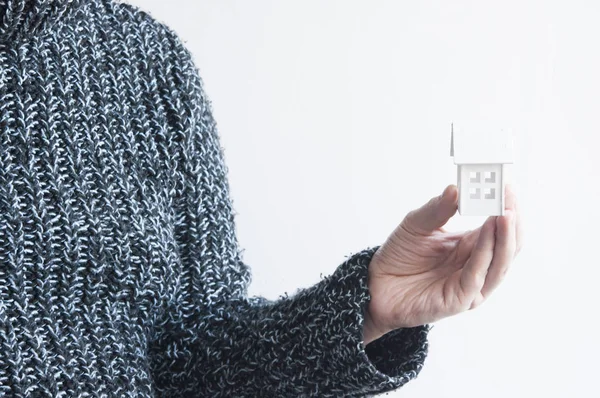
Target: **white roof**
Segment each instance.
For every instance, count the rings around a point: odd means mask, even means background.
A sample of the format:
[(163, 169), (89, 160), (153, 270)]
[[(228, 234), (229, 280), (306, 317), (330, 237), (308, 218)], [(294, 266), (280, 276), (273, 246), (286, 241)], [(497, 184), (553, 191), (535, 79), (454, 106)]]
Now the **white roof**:
[(512, 134), (505, 130), (486, 130), (478, 129), (466, 130), (452, 125), (451, 136), (451, 145), (450, 156), (454, 156), (454, 164), (500, 164), (513, 163), (514, 159), (514, 152)]

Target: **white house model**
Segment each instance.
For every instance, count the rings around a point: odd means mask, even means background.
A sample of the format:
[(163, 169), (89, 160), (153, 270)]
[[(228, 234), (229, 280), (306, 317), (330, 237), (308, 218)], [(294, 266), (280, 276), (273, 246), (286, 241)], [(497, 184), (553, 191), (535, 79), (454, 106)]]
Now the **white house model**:
[(451, 133), (451, 145), (450, 156), (454, 157), (454, 162), (457, 166), (457, 175), (459, 195), (458, 204), (458, 209), (461, 215), (490, 216), (504, 214), (505, 203), (506, 165), (513, 163), (513, 144), (511, 135), (506, 131), (484, 132), (477, 130), (469, 131), (457, 129), (452, 124)]

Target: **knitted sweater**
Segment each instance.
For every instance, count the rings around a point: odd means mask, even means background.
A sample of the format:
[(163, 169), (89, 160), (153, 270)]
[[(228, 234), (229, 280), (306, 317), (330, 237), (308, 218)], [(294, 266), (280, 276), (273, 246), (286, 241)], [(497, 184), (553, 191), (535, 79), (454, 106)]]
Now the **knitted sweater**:
[(396, 330), (362, 348), (363, 312), (368, 301), (367, 268), (375, 247), (350, 255), (332, 274), (313, 286), (273, 301), (246, 295), (250, 276), (237, 243), (225, 165), (210, 104), (190, 53), (171, 30), (135, 7), (106, 0), (0, 0), (0, 397), (360, 397), (396, 389), (418, 375), (426, 355), (428, 326)]

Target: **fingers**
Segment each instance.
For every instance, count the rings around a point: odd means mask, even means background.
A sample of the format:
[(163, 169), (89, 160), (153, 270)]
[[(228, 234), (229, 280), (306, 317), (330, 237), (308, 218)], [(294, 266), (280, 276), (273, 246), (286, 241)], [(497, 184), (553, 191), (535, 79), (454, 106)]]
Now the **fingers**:
[(460, 284), (463, 292), (468, 298), (480, 292), (485, 282), (487, 273), (493, 258), (494, 254), (495, 241), (496, 217), (489, 217), (481, 228), (477, 241), (474, 248), (461, 273)]
[(507, 184), (506, 188), (505, 201), (505, 206), (506, 210), (512, 210), (514, 214), (515, 231), (516, 247), (515, 251), (515, 255), (519, 253), (523, 245), (523, 229), (520, 212), (519, 213), (517, 199), (512, 185)]
[(515, 255), (517, 243), (516, 236), (515, 217), (514, 210), (507, 210), (505, 216), (498, 217), (496, 223), (496, 240), (494, 250), (493, 259), (487, 274), (484, 286), (480, 292), (484, 298), (488, 297), (491, 293), (502, 281)]
[(483, 287), (481, 293), (484, 298), (489, 296), (497, 287), (502, 281), (512, 261), (520, 249), (522, 244), (521, 239), (522, 234), (521, 229), (520, 217), (517, 208), (517, 202), (515, 193), (511, 185), (507, 185), (506, 190), (505, 206), (506, 210), (505, 215), (497, 219), (496, 245), (494, 251), (494, 256)]
[(456, 255), (457, 260), (461, 266), (469, 258), (474, 247), (478, 240), (481, 230), (481, 226), (476, 229), (463, 233), (463, 236), (458, 246)]
[(428, 234), (445, 225), (448, 221), (457, 211), (458, 199), (458, 188), (454, 185), (449, 185), (440, 196), (434, 197), (427, 203), (418, 209), (411, 211), (406, 217), (404, 221), (405, 226), (413, 232), (421, 234)]

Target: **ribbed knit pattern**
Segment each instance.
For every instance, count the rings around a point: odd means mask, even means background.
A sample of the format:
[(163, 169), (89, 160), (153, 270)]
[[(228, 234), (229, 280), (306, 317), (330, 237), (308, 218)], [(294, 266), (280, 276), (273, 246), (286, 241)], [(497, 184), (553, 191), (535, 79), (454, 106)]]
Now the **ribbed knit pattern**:
[(225, 167), (210, 104), (191, 56), (173, 32), (134, 7), (105, 0), (0, 0), (0, 397), (359, 397), (395, 389), (418, 375), (427, 352), (427, 326), (394, 331), (363, 349), (362, 341), (363, 312), (368, 301), (367, 268), (375, 247), (354, 254), (317, 285), (276, 301), (246, 297), (250, 274), (237, 243)]

